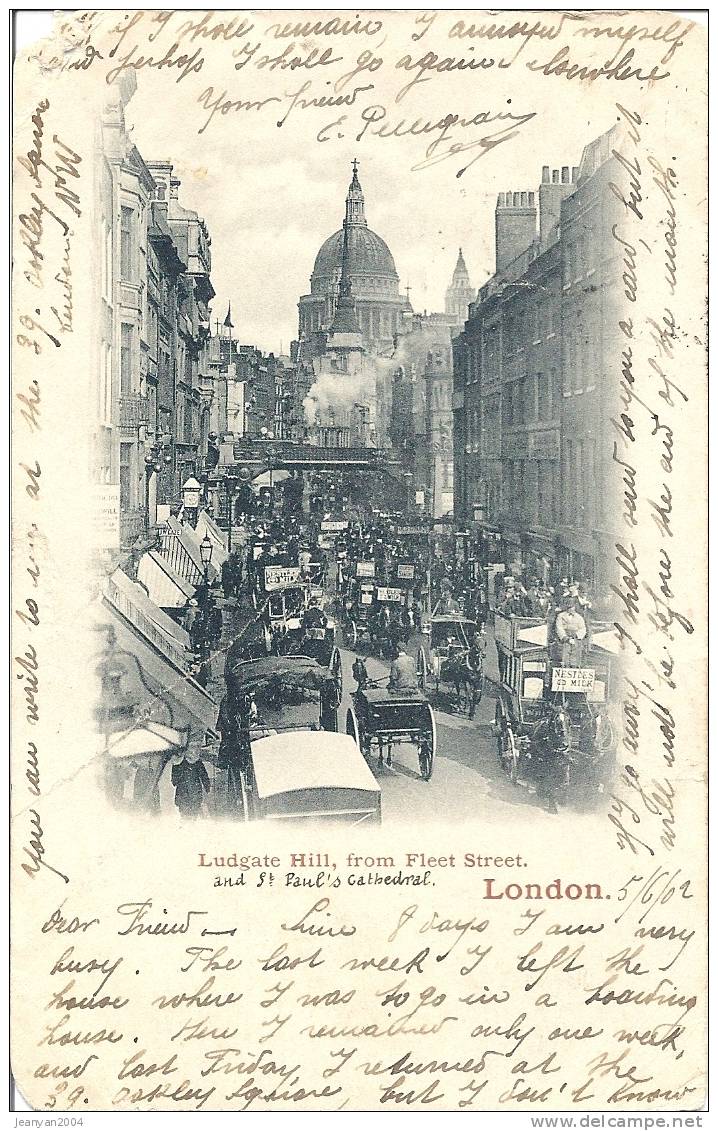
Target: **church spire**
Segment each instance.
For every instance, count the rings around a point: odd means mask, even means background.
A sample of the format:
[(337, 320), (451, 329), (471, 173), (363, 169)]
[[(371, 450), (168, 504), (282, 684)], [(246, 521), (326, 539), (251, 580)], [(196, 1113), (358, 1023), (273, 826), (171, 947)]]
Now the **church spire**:
[(458, 325), (464, 322), (468, 317), (469, 305), (475, 300), (475, 293), (472, 287), (467, 267), (463, 255), (463, 251), (460, 247), (451, 283), (446, 291), (445, 300), (445, 311)]
[(346, 211), (345, 216), (347, 224), (368, 227), (364, 209), (364, 198), (357, 170), (359, 162), (355, 158), (352, 163), (353, 174), (346, 199)]
[(456, 283), (464, 280), (468, 281), (469, 279), (468, 271), (464, 260), (462, 248), (460, 246), (456, 265), (453, 274), (453, 281)]

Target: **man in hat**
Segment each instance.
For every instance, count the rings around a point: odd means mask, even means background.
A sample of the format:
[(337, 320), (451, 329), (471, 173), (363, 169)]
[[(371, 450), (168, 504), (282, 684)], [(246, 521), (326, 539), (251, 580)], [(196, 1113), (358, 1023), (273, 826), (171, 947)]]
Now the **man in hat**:
[(400, 640), (397, 646), (397, 657), (392, 661), (388, 684), (389, 690), (395, 692), (416, 690), (418, 686), (416, 663), (412, 656), (407, 654), (406, 645)]
[(172, 783), (175, 788), (175, 803), (182, 817), (189, 819), (195, 819), (200, 816), (204, 793), (210, 792), (210, 780), (205, 766), (197, 750), (189, 749), (173, 757), (171, 776)]
[(578, 607), (577, 595), (569, 595), (565, 601), (562, 610), (557, 614), (555, 624), (555, 631), (557, 639), (562, 642), (585, 639), (587, 631), (586, 622)]

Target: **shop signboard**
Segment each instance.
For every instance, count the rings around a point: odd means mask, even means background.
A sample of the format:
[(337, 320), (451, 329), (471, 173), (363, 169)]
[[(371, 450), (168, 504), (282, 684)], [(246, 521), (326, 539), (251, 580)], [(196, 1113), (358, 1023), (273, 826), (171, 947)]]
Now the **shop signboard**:
[(120, 549), (120, 485), (96, 485), (94, 492), (93, 530), (95, 545), (98, 549)]

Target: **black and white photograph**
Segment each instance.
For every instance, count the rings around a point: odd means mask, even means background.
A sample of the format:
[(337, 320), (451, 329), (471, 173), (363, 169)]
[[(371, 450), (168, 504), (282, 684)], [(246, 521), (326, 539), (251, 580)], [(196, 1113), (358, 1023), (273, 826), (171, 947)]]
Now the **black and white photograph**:
[[(251, 221), (275, 233), (259, 250), (263, 263), (244, 258), (241, 210), (226, 232), (224, 184), (242, 188), (243, 164), (224, 168), (212, 192), (192, 193), (173, 162), (144, 147), (129, 79), (118, 82), (103, 119), (98, 246), (102, 251), (96, 468), (106, 509), (105, 581), (97, 608), (104, 787), (115, 804), (158, 815), (177, 811), (184, 818), (333, 820), (360, 823), (436, 813), (461, 818), (593, 812), (602, 806), (613, 776), (617, 730), (613, 689), (620, 645), (614, 624), (621, 595), (612, 583), (613, 433), (605, 428), (606, 380), (621, 286), (622, 250), (610, 232), (620, 210), (610, 185), (617, 174), (615, 125), (569, 148), (555, 167), (535, 162), (533, 147), (496, 172), (513, 185), (455, 218), (433, 210), (425, 239), (408, 254), (418, 286), (398, 274), (413, 186), (394, 186), (385, 164), (364, 155), (317, 169), (315, 152), (291, 154), (302, 174), (282, 185), (281, 206), (262, 195), (253, 203)], [(263, 296), (265, 280), (284, 272), (299, 281), (294, 295), (276, 281)], [(285, 231), (296, 246), (291, 272), (285, 262)], [(441, 227), (463, 241), (452, 249)]]
[(572, 1120), (645, 1117), (646, 1126), (696, 1127), (706, 1106), (707, 866), (707, 14), (680, 11), (376, 9), (60, 10), (17, 44), (13, 68), (11, 770), (11, 1073), (25, 1106), (68, 1128), (101, 1111), (113, 1124), (177, 1112), (222, 1119), (260, 1112), (473, 1113), (501, 1131)]

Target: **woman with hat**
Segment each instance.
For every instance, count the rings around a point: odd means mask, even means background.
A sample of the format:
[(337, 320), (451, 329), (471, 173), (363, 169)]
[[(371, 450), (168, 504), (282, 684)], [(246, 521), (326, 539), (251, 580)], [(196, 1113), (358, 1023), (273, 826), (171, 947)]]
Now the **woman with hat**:
[(200, 755), (196, 749), (189, 749), (172, 757), (173, 764), (171, 774), (172, 783), (175, 788), (175, 804), (183, 818), (194, 819), (200, 816), (204, 794), (210, 792), (210, 783), (209, 776)]

